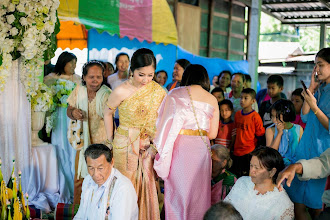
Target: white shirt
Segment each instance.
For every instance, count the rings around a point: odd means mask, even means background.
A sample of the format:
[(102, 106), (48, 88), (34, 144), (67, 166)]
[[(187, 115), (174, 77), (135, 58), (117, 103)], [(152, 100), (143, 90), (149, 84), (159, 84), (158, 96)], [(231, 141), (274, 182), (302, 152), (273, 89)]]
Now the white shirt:
[(287, 194), (285, 190), (279, 192), (275, 186), (273, 191), (270, 191), (265, 194), (258, 194), (258, 191), (254, 189), (255, 185), (251, 180), (251, 177), (247, 176), (242, 176), (244, 177), (239, 178), (229, 193), (224, 200), (225, 201), (231, 203), (237, 210), (240, 213), (244, 220), (275, 220), (279, 219), (288, 220), (292, 220), (294, 217), (294, 206)]
[(121, 79), (119, 79), (118, 74), (118, 72), (117, 72), (113, 74), (109, 76), (108, 75), (107, 81), (109, 85), (110, 85), (112, 90), (114, 90), (116, 88), (125, 81), (127, 80), (127, 78)]
[[(113, 167), (111, 173), (107, 180), (103, 185), (99, 187), (93, 180), (90, 175), (86, 176), (83, 182), (80, 206), (78, 211), (74, 218), (76, 220), (80, 219), (89, 220), (107, 219), (112, 220), (138, 220), (138, 212), (137, 197), (136, 192), (130, 180), (119, 172), (119, 171)], [(108, 204), (109, 188), (115, 176), (117, 178)], [(106, 218), (106, 213), (109, 205), (110, 205), (109, 214), (108, 218)]]

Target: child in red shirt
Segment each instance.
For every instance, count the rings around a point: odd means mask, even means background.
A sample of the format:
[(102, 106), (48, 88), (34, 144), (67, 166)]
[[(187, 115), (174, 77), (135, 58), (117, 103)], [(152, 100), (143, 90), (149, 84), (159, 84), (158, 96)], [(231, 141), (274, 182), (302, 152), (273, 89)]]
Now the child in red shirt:
[(219, 127), (218, 134), (215, 140), (215, 144), (219, 144), (224, 146), (230, 149), (232, 145), (231, 145), (233, 138), (236, 134), (236, 130), (234, 126), (234, 122), (231, 118), (233, 111), (234, 111), (232, 102), (230, 100), (226, 99), (224, 100), (223, 100), (219, 103), (220, 115)]
[(236, 135), (235, 139), (232, 160), (233, 158), (233, 164), (232, 171), (238, 177), (246, 175), (249, 175), (250, 160), (251, 158), (250, 154), (255, 148), (257, 144), (257, 140), (256, 136), (263, 136), (265, 132), (265, 128), (263, 127), (263, 123), (261, 118), (259, 114), (252, 109), (252, 104), (256, 102), (256, 93), (252, 88), (247, 88), (242, 91), (240, 104), (243, 109), (240, 111), (236, 112), (234, 121), (236, 130)]

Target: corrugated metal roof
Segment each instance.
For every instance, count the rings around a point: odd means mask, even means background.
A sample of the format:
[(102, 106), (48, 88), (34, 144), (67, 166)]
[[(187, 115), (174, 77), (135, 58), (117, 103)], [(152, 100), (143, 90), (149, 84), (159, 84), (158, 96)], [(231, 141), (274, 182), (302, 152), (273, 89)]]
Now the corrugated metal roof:
[(266, 10), (267, 12), (275, 17), (285, 24), (304, 25), (318, 25), (323, 23), (330, 24), (330, 4), (329, 0), (262, 0), (262, 7), (264, 11)]

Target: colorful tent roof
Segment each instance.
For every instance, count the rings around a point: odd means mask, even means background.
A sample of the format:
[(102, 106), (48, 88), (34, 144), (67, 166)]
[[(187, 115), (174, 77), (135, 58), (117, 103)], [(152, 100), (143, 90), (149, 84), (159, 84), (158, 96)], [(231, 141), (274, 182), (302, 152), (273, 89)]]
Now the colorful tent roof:
[(102, 0), (71, 0), (69, 1), (61, 1), (58, 10), (58, 15), (61, 21), (72, 21), (84, 24), (87, 29), (94, 28), (101, 32), (106, 31), (110, 34), (116, 34), (121, 37), (127, 36), (131, 39), (136, 38), (140, 41), (146, 40), (149, 42), (172, 44), (177, 45), (177, 34), (176, 25), (171, 11), (166, 0), (110, 0), (106, 1)]
[(87, 48), (87, 40), (88, 32), (85, 27), (84, 25), (75, 23), (76, 22), (70, 21), (60, 21), (60, 31), (57, 35), (57, 47), (63, 49), (68, 48), (72, 49), (77, 48), (81, 50), (85, 48)]

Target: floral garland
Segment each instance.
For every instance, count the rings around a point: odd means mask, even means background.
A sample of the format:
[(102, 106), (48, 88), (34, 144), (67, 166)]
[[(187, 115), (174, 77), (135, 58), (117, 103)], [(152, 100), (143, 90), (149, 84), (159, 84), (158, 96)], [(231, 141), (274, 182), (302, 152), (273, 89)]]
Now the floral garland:
[(42, 75), (43, 69), (43, 59), (49, 59), (53, 53), (55, 34), (57, 34), (59, 30), (59, 25), (56, 11), (59, 5), (59, 0), (1, 0), (0, 7), (0, 92), (3, 91), (8, 77), (11, 71), (12, 61), (22, 57), (22, 61), (20, 79), (24, 86), (29, 98), (35, 95), (38, 88), (39, 80), (38, 78)]

